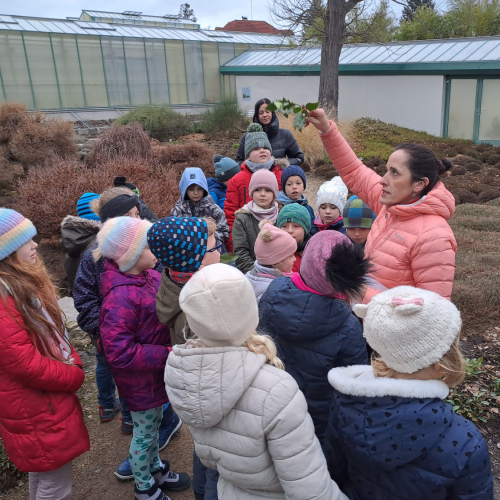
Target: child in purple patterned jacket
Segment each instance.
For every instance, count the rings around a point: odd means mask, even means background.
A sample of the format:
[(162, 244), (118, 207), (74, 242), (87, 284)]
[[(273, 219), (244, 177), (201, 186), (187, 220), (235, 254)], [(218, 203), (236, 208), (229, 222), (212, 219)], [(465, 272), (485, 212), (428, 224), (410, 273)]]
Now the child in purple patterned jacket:
[(134, 429), (129, 458), (135, 482), (135, 500), (168, 500), (163, 490), (179, 491), (189, 488), (191, 481), (187, 473), (175, 474), (169, 471), (169, 465), (162, 462), (159, 456), (158, 431), (162, 417), (163, 406), (168, 400), (163, 380), (164, 369), (169, 352), (170, 336), (169, 329), (159, 322), (156, 312), (156, 297), (160, 283), (160, 274), (153, 269), (157, 262), (147, 244), (147, 233), (152, 224), (148, 221), (127, 217), (117, 217), (107, 221), (97, 236), (98, 245), (94, 253), (95, 258), (107, 257), (100, 282), (103, 301), (100, 312), (100, 332), (105, 353), (119, 391), (128, 403), (134, 425)]

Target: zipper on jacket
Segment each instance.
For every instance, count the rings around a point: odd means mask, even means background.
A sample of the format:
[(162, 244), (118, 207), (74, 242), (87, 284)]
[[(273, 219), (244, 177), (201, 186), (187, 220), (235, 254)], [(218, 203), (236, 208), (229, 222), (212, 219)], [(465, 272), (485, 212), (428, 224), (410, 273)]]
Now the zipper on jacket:
[[(53, 407), (50, 401), (47, 401), (47, 404), (51, 413), (54, 415), (55, 415), (55, 412)], [(46, 396), (47, 399), (49, 399), (49, 398), (46, 391), (44, 389), (42, 392), (44, 396)]]
[(49, 408), (52, 414), (55, 415), (55, 412), (51, 404), (52, 403), (48, 403)]
[[(390, 235), (386, 236), (386, 237), (379, 247), (378, 244), (381, 240), (383, 237), (383, 235), (380, 235), (374, 243), (372, 247), (373, 250), (378, 247), (379, 248), (386, 241), (390, 238)], [(386, 234), (391, 226), (395, 224), (397, 220), (397, 216), (393, 216), (393, 221), (386, 227), (385, 232)], [(388, 219), (388, 212), (387, 211), (384, 218)], [(367, 256), (370, 257), (371, 255)]]

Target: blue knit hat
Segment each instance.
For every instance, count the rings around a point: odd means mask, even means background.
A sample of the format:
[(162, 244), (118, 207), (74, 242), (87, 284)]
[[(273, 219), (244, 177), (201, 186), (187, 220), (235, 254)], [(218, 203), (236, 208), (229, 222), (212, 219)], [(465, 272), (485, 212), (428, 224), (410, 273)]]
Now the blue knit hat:
[(239, 164), (232, 159), (228, 157), (222, 158), (222, 156), (217, 154), (213, 157), (215, 172), (215, 177), (218, 181), (222, 182), (230, 180), (230, 179), (241, 171)]
[(344, 206), (343, 215), (344, 227), (349, 228), (362, 228), (371, 229), (373, 222), (376, 217), (375, 213), (371, 210), (369, 206), (365, 203), (357, 196), (351, 196)]
[(286, 196), (286, 191), (285, 189), (286, 183), (289, 177), (294, 176), (299, 176), (303, 183), (305, 190), (306, 186), (306, 179), (305, 174), (301, 167), (294, 165), (288, 165), (282, 172), (281, 180), (282, 190)]
[(95, 199), (99, 198), (98, 194), (91, 192), (87, 192), (80, 197), (77, 202), (77, 213), (79, 217), (90, 220), (100, 221), (99, 216), (92, 211), (90, 207), (90, 203)]
[(311, 218), (309, 213), (307, 209), (303, 206), (298, 203), (291, 203), (284, 206), (279, 213), (278, 218), (276, 223), (276, 227), (280, 228), (284, 224), (290, 222), (296, 223), (300, 225), (304, 228), (305, 234), (309, 233), (311, 229)]
[(208, 235), (207, 223), (204, 219), (193, 217), (167, 217), (161, 219), (152, 226), (148, 232), (147, 238), (150, 249), (155, 256), (164, 266), (177, 272), (187, 272), (192, 273), (198, 270), (202, 262), (207, 249)]
[(34, 237), (37, 233), (36, 229), (32, 222), (13, 209), (0, 208), (0, 260), (4, 259), (15, 252)]

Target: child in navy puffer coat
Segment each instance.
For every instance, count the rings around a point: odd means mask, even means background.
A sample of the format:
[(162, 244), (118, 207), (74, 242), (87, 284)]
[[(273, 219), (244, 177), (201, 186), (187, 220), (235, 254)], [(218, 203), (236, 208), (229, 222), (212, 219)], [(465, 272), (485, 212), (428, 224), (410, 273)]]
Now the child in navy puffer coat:
[(358, 366), (331, 369), (328, 379), (334, 388), (334, 400), (331, 410), (324, 449), (331, 474), (351, 500), (381, 499), (390, 500), (493, 500), (493, 482), (487, 444), (474, 424), (454, 412), (451, 405), (443, 400), (448, 397), (449, 389), (464, 380), (465, 364), (458, 346), (461, 323), (460, 314), (452, 303), (433, 292), (406, 286), (402, 286), (377, 294), (368, 305), (355, 305), (356, 314), (365, 319), (364, 332), (367, 341), (380, 357), (372, 359), (372, 367)]
[(306, 245), (301, 263), (300, 273), (294, 273), (291, 278), (285, 277), (273, 279), (259, 303), (260, 318), (259, 332), (268, 334), (276, 341), (280, 358), (284, 361), (286, 371), (294, 377), (305, 396), (318, 438), (322, 444), (327, 423), (333, 392), (327, 378), (330, 368), (368, 363), (366, 344), (359, 321), (352, 313), (348, 300), (363, 287), (365, 275), (369, 266), (363, 255), (363, 250), (338, 231), (325, 231), (312, 237)]

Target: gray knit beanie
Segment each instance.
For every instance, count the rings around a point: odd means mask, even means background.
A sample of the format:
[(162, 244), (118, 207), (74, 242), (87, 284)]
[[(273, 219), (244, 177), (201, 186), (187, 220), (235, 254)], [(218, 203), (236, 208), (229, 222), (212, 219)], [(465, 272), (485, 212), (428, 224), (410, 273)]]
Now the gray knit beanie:
[(249, 154), (255, 149), (260, 148), (268, 148), (272, 153), (272, 148), (267, 135), (263, 130), (262, 126), (257, 123), (253, 123), (248, 126), (246, 137), (245, 135), (245, 158), (248, 158)]

